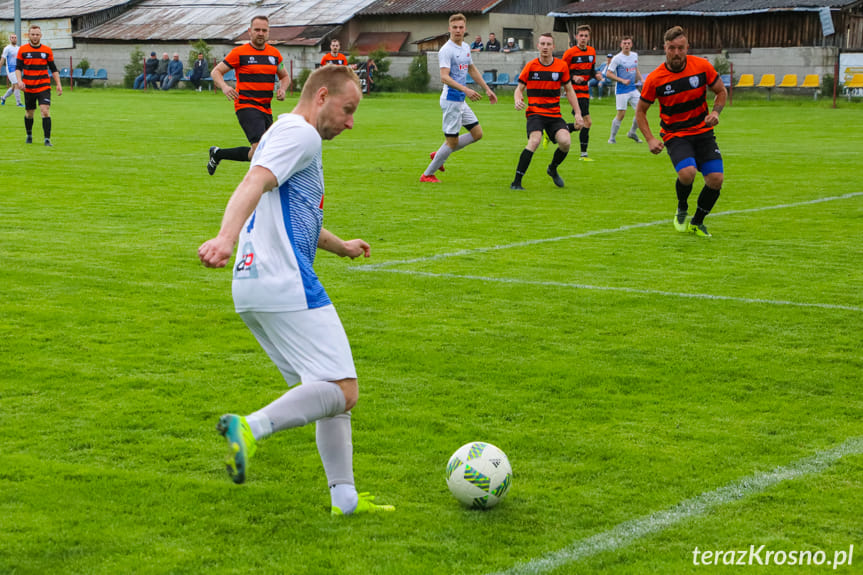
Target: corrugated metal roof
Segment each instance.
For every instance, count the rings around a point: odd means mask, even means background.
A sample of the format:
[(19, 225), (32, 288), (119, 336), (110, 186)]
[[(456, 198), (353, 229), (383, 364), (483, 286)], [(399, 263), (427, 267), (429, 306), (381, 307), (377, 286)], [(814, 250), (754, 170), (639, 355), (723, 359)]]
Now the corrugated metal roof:
[(362, 32), (356, 39), (353, 47), (362, 55), (366, 55), (376, 50), (381, 47), (386, 51), (390, 53), (399, 52), (410, 34), (410, 32)]
[[(25, 20), (42, 20), (54, 18), (76, 17), (127, 4), (133, 4), (136, 0), (26, 0), (21, 3), (21, 17)], [(0, 20), (14, 20), (14, 0), (0, 0)]]
[(356, 13), (376, 0), (293, 0), (280, 6), (280, 9), (270, 14), (270, 26), (286, 26), (315, 24), (319, 25), (328, 24), (343, 24), (353, 18)]
[(374, 0), (371, 4), (356, 14), (362, 16), (385, 15), (430, 14), (452, 14), (458, 12), (466, 14), (484, 14), (500, 4), (504, 0), (468, 0), (464, 1), (454, 0)]
[[(327, 25), (322, 26), (287, 26), (271, 27), (270, 32), (269, 43), (273, 45), (306, 46), (313, 46), (317, 45), (325, 38), (337, 30), (340, 26)], [(249, 41), (248, 29), (240, 35), (233, 40), (237, 43), (244, 43)]]
[(249, 27), (252, 17), (262, 14), (268, 14), (276, 9), (275, 5), (259, 5), (252, 2), (239, 3), (234, 0), (209, 0), (205, 3), (179, 3), (166, 0), (145, 0), (126, 12), (101, 25), (75, 33), (75, 38), (144, 41), (187, 41), (197, 39), (231, 41)]
[(773, 11), (816, 11), (826, 8), (839, 9), (856, 4), (863, 3), (863, 0), (655, 0), (582, 0), (568, 5), (547, 15), (562, 18), (577, 16), (634, 17), (670, 14), (689, 15), (712, 15), (716, 16), (739, 15)]

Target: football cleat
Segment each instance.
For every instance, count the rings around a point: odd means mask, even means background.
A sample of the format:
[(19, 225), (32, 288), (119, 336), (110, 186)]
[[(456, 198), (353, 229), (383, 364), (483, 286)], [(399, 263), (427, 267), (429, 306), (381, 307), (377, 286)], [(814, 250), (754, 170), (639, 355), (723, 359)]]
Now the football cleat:
[(32, 144), (32, 137), (31, 135), (27, 135), (25, 142), (27, 144)]
[[(445, 168), (443, 164), (438, 168), (439, 171), (444, 172), (445, 172)], [(436, 152), (431, 152), (430, 155), (430, 159), (433, 160), (436, 154)]]
[(221, 161), (215, 158), (215, 154), (220, 148), (213, 146), (209, 148), (209, 159), (207, 165), (207, 169), (208, 173), (212, 176), (215, 172), (220, 162)]
[(221, 417), (217, 425), (217, 431), (224, 436), (228, 443), (228, 454), (226, 458), (226, 466), (228, 474), (235, 483), (240, 484), (244, 482), (248, 466), (249, 459), (253, 456), (256, 450), (256, 441), (248, 424), (245, 417), (232, 414), (226, 414)]
[(627, 137), (635, 141), (635, 143), (643, 143), (643, 141), (638, 137), (637, 133), (633, 132), (628, 132)]
[(53, 147), (53, 145), (49, 139), (45, 139), (44, 142), (44, 146), (49, 147)]
[(520, 182), (515, 182), (515, 181), (511, 183), (510, 188), (512, 190), (524, 191), (525, 190)]
[(422, 174), (419, 181), (421, 182), (428, 183), (440, 183), (440, 181), (437, 177), (433, 175), (429, 176)]
[(702, 237), (713, 237), (708, 231), (704, 223), (695, 225), (690, 224), (688, 228), (690, 232), (695, 233), (695, 235)]
[(586, 154), (579, 156), (579, 161), (590, 162), (592, 162), (596, 160), (594, 160), (586, 155)]
[(351, 513), (346, 514), (339, 508), (334, 505), (331, 509), (331, 515), (334, 516), (353, 515), (395, 511), (395, 507), (392, 505), (379, 505), (372, 503), (375, 497), (367, 493), (359, 493), (357, 506)]
[(0, 105), (5, 105), (6, 98), (0, 98)]
[(552, 179), (556, 186), (561, 188), (565, 185), (564, 181), (560, 176), (557, 171), (557, 169), (549, 165), (547, 169), (547, 173)]
[(684, 210), (678, 211), (673, 219), (675, 229), (679, 232), (686, 232), (690, 231), (687, 222), (688, 213)]
[(547, 148), (549, 143), (549, 139), (547, 133), (543, 131), (542, 136), (542, 145), (543, 149)]
[(616, 144), (616, 139), (614, 138), (610, 138), (608, 141), (609, 144)]

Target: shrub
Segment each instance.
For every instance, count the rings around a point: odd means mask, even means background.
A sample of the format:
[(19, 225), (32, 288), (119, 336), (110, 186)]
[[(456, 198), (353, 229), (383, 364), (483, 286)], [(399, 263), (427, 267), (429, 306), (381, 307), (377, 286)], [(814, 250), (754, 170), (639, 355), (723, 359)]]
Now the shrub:
[(298, 76), (294, 80), (294, 90), (301, 91), (305, 83), (312, 72), (313, 71), (309, 69), (305, 68), (300, 71)]
[(83, 58), (78, 62), (77, 67), (79, 68), (84, 72), (85, 72), (91, 67), (89, 61), (85, 58)]
[(130, 53), (130, 62), (124, 66), (124, 81), (123, 83), (126, 88), (132, 88), (134, 83), (135, 78), (143, 72), (144, 58), (145, 54), (138, 46)]
[(198, 53), (203, 53), (209, 70), (211, 54), (211, 47), (202, 39), (200, 39), (195, 42), (191, 43), (191, 49), (189, 55), (187, 64), (189, 68), (193, 67), (197, 59)]
[(427, 91), (428, 86), (430, 79), (430, 75), (427, 68), (427, 58), (425, 53), (415, 56), (411, 63), (408, 75), (404, 82), (405, 88), (411, 92), (423, 92)]
[(719, 75), (730, 74), (730, 61), (723, 55), (721, 54), (716, 56), (713, 60), (713, 65)]

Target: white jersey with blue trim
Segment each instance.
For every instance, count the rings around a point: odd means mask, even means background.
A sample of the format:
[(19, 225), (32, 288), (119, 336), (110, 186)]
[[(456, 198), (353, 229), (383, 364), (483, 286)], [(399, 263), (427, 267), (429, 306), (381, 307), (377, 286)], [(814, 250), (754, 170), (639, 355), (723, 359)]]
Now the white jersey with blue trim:
[[(448, 39), (446, 44), (441, 48), (438, 54), (440, 68), (448, 68), (450, 72), (450, 77), (456, 82), (462, 85), (466, 85), (468, 74), (468, 70), (472, 62), (470, 47), (465, 41), (459, 45)], [(444, 84), (441, 99), (442, 100), (461, 102), (465, 101), (465, 93)]]
[(609, 65), (608, 69), (621, 79), (625, 79), (630, 81), (629, 86), (618, 81), (616, 84), (616, 94), (624, 94), (629, 93), (638, 89), (636, 85), (638, 62), (638, 56), (636, 52), (632, 52), (628, 55), (624, 55), (622, 51), (614, 56)]
[(322, 140), (317, 130), (299, 115), (289, 113), (282, 115), (262, 137), (251, 161), (251, 167), (261, 166), (271, 171), (278, 181), (278, 186), (263, 194), (254, 212), (246, 222), (239, 237), (232, 288), (236, 311), (262, 311), (267, 312), (294, 311), (323, 307), (331, 303), (313, 269), (313, 265), (323, 220), (324, 182), (322, 164)]
[(17, 62), (18, 46), (14, 46), (10, 44), (5, 47), (2, 53), (2, 57), (5, 58), (5, 66), (6, 68), (5, 73), (9, 74), (13, 74), (16, 70)]

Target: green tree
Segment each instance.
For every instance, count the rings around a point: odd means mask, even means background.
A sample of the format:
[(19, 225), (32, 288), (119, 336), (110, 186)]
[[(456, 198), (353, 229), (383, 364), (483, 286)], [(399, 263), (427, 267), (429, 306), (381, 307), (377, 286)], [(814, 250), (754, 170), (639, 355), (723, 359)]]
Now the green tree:
[(421, 93), (427, 91), (428, 86), (430, 79), (430, 75), (427, 68), (427, 58), (425, 53), (421, 53), (412, 59), (408, 75), (404, 82), (405, 87), (408, 91)]
[(124, 87), (128, 88), (132, 88), (134, 83), (134, 79), (139, 75), (144, 72), (144, 53), (138, 46), (130, 53), (130, 62), (124, 66)]
[(187, 63), (189, 68), (193, 67), (199, 53), (203, 53), (205, 61), (207, 62), (208, 70), (210, 65), (211, 55), (211, 47), (202, 39), (200, 39), (195, 42), (191, 43), (191, 48)]

